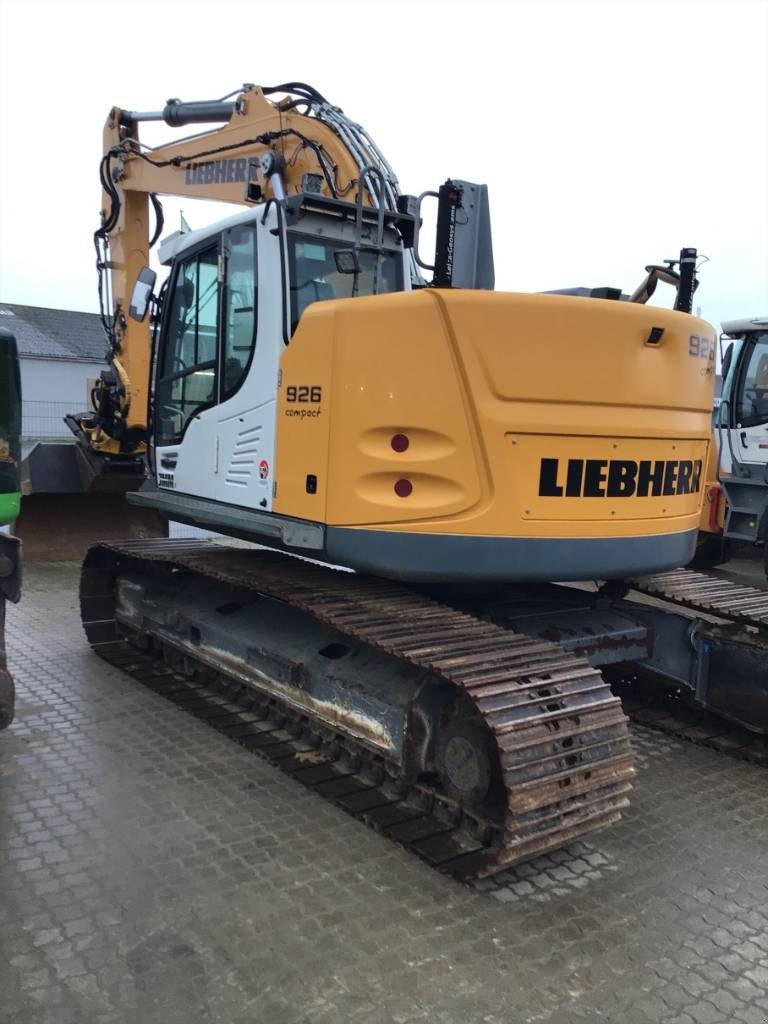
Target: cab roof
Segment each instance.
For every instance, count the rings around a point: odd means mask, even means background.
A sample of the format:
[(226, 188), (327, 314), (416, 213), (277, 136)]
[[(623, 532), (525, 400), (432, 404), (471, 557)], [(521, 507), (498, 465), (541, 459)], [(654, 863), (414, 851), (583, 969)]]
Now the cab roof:
[(768, 329), (768, 316), (747, 318), (722, 322), (722, 328), (724, 333), (733, 337)]

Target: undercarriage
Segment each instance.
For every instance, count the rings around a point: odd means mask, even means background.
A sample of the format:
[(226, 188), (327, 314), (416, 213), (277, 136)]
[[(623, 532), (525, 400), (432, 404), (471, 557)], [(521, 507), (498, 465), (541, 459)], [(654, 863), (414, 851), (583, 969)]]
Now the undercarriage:
[[(616, 823), (627, 804), (634, 772), (626, 715), (608, 683), (651, 677), (758, 730), (768, 731), (768, 688), (758, 664), (766, 647), (761, 617), (768, 614), (768, 596), (685, 572), (633, 583), (664, 598), (630, 600), (615, 586), (595, 592), (552, 586), (490, 594), (424, 593), (394, 582), (333, 569), (275, 552), (185, 541), (149, 540), (100, 545), (90, 551), (83, 570), (81, 600), (86, 634), (97, 653), (178, 702), (403, 843), (441, 869), (461, 878), (484, 877)], [(669, 601), (688, 602), (689, 609), (670, 610)]]

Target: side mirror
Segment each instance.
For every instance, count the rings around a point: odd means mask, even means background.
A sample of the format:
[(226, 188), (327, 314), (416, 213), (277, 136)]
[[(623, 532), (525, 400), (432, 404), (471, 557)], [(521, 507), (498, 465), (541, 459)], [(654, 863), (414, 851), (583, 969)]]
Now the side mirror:
[(355, 274), (359, 272), (359, 262), (357, 250), (351, 249), (349, 250), (334, 250), (334, 259), (337, 271), (341, 274)]
[(139, 322), (143, 322), (146, 317), (157, 276), (155, 272), (148, 267), (143, 267), (139, 274), (133, 289), (129, 310), (129, 316)]

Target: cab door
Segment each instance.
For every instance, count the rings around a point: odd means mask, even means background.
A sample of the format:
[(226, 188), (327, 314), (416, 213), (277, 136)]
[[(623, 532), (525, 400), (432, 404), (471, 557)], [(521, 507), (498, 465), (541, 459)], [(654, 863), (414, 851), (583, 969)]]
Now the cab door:
[(274, 492), (275, 469), (274, 465), (277, 387), (280, 359), (284, 346), (284, 320), (285, 286), (279, 232), (275, 234), (277, 213), (274, 204), (254, 222), (233, 227), (223, 235), (225, 269), (221, 313), (221, 336), (219, 404), (217, 408), (217, 465), (215, 497), (222, 502), (263, 511), (271, 511)]
[(220, 281), (219, 238), (215, 236), (185, 255), (174, 265), (156, 361), (153, 401), (154, 460), (157, 483), (160, 488), (198, 497), (215, 497), (216, 437), (217, 424)]

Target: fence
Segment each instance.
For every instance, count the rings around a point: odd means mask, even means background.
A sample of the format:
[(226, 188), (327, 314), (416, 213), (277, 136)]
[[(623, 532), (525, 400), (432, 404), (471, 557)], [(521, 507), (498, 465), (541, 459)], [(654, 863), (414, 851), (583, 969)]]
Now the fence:
[(62, 418), (67, 414), (76, 411), (73, 407), (73, 403), (64, 401), (28, 400), (22, 400), (22, 441), (70, 439), (74, 437)]
[[(77, 411), (71, 401), (60, 402), (41, 400), (22, 400), (22, 442), (28, 449), (35, 441), (54, 441), (65, 440), (74, 442), (74, 436), (63, 420), (65, 415)], [(215, 533), (171, 521), (169, 525), (169, 535), (174, 538), (191, 537), (207, 538), (221, 536)]]

